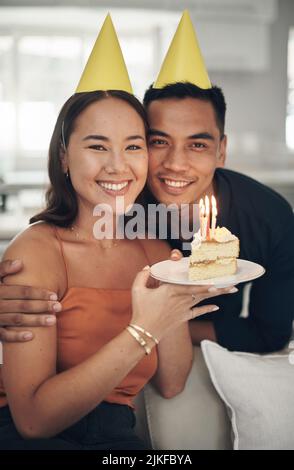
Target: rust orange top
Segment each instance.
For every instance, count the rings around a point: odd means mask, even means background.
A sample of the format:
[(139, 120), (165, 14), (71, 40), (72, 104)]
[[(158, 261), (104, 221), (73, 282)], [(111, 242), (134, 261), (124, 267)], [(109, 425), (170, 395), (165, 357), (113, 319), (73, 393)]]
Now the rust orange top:
[[(89, 287), (69, 287), (61, 301), (62, 310), (57, 317), (57, 371), (61, 372), (81, 363), (96, 352), (121, 332), (131, 321), (131, 289), (105, 289)], [(158, 361), (155, 346), (150, 355), (146, 356), (137, 364), (117, 387), (106, 397), (105, 401), (112, 403), (125, 404), (133, 407), (133, 399), (155, 373)], [(7, 402), (2, 381), (0, 375), (0, 406), (5, 406)], [(59, 237), (63, 257), (62, 243)]]

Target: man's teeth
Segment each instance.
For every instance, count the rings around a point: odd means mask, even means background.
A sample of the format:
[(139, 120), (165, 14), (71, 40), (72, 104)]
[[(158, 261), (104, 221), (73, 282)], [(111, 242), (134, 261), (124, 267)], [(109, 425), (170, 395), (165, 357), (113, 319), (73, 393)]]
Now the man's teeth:
[(130, 182), (119, 183), (117, 184), (113, 183), (99, 182), (98, 184), (102, 187), (108, 190), (119, 191), (126, 187), (129, 183)]
[(174, 187), (184, 187), (188, 185), (189, 183), (190, 182), (182, 181), (177, 181), (164, 179), (164, 183), (169, 186)]

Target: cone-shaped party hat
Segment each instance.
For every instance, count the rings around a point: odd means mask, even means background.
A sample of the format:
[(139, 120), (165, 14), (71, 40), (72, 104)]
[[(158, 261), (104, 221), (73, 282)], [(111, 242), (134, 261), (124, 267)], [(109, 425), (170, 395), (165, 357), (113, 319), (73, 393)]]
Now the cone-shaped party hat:
[(167, 85), (177, 82), (189, 82), (203, 89), (207, 89), (212, 87), (199, 46), (196, 34), (188, 11), (186, 9), (183, 14), (177, 29), (165, 58), (158, 77), (153, 86), (153, 88), (162, 88)]
[(92, 50), (76, 90), (76, 93), (83, 92), (87, 92), (101, 90), (121, 90), (133, 93), (132, 87), (119, 43), (110, 15), (108, 14), (105, 20)]

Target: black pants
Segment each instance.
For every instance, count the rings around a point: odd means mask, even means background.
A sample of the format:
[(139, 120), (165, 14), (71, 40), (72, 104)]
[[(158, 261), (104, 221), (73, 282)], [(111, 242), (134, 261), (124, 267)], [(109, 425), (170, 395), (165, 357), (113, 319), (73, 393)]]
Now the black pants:
[(129, 406), (103, 402), (77, 423), (53, 438), (47, 439), (39, 439), (25, 440), (18, 432), (15, 426), (8, 407), (0, 408), (0, 450), (146, 450), (147, 448), (143, 442), (136, 435), (134, 431), (136, 420), (134, 412)]

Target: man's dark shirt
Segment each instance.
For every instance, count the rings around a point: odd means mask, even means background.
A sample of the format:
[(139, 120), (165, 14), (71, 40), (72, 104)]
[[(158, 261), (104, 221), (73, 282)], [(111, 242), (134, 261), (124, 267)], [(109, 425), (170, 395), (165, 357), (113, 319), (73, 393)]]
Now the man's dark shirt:
[[(294, 220), (293, 211), (289, 204), (276, 192), (249, 177), (233, 171), (224, 169), (217, 169), (214, 176), (214, 185), (218, 208), (217, 225), (226, 227), (240, 239), (240, 258), (258, 263), (266, 269), (266, 273), (260, 278), (254, 280), (250, 291), (249, 312), (248, 318), (240, 318), (242, 307), (244, 284), (238, 284), (239, 292), (206, 300), (203, 304), (214, 303), (221, 308), (217, 313), (203, 315), (197, 320), (209, 320), (213, 322), (218, 343), (231, 350), (265, 353), (282, 349), (287, 343), (291, 335), (294, 312)], [(182, 241), (169, 239), (172, 248), (182, 248)], [(191, 252), (184, 252), (185, 257)]]

